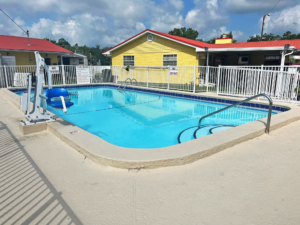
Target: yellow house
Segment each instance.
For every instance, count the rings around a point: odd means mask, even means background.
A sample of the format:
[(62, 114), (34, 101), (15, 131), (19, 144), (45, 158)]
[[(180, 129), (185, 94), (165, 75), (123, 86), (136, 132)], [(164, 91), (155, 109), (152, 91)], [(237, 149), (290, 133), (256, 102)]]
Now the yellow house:
[(75, 58), (85, 58), (87, 57), (72, 52), (48, 41), (43, 39), (32, 38), (20, 37), (14, 36), (0, 35), (0, 65), (14, 66), (27, 65), (36, 65), (34, 51), (39, 51), (40, 55), (44, 58), (47, 65), (57, 65), (62, 64), (67, 65), (71, 65), (71, 63), (67, 63), (70, 61), (70, 57), (74, 61)]
[[(148, 29), (110, 49), (103, 53), (104, 55), (112, 58), (112, 64), (113, 74), (118, 76), (118, 81), (122, 81), (127, 78), (129, 73), (131, 78), (135, 78), (139, 82), (147, 82), (147, 76), (145, 67), (149, 66), (153, 69), (147, 72), (152, 74), (150, 74), (148, 82), (160, 84), (166, 84), (168, 80), (169, 67), (186, 66), (186, 79), (189, 83), (193, 80), (194, 74), (194, 65), (205, 65), (205, 52), (197, 52), (196, 49), (200, 47), (205, 48), (207, 44), (202, 42), (197, 41), (153, 31)], [(125, 70), (127, 65), (131, 65), (130, 72)], [(154, 72), (153, 68), (156, 66), (160, 66)], [(178, 83), (178, 81), (174, 81), (173, 83)], [(194, 46), (198, 43), (198, 47)]]
[(108, 50), (102, 53), (105, 55), (112, 58), (112, 66), (162, 66), (203, 66), (208, 65), (212, 66), (225, 65), (281, 65), (282, 52), (285, 48), (285, 45), (288, 45), (288, 49), (294, 51), (300, 48), (300, 40), (286, 40), (270, 41), (246, 42), (232, 43), (232, 38), (227, 38), (224, 34), (222, 38), (216, 39), (216, 44), (210, 44), (198, 41), (176, 36), (148, 29), (132, 37)]
[[(232, 39), (225, 36), (216, 40), (215, 44), (210, 44), (147, 29), (142, 32), (134, 36), (106, 51), (102, 53), (112, 59), (112, 73), (116, 76), (118, 81), (123, 81), (129, 78), (134, 79), (142, 85), (148, 85), (160, 87), (168, 85), (188, 85), (193, 86), (193, 82), (202, 86), (205, 74), (209, 74), (211, 80), (216, 80), (217, 68), (219, 65), (230, 66), (240, 65), (244, 66), (249, 65), (281, 65), (288, 62), (287, 59), (281, 60), (284, 56), (284, 50), (288, 50), (293, 52), (293, 54), (299, 54), (300, 44), (300, 40), (290, 40), (268, 41), (232, 43)], [(207, 73), (206, 65), (214, 67), (212, 72)]]
[[(162, 33), (150, 30), (146, 30), (110, 49), (103, 53), (103, 54), (112, 58), (112, 66), (125, 66), (129, 65), (134, 66), (182, 66), (205, 65), (205, 54), (196, 52), (196, 47), (192, 44), (197, 44), (201, 43), (202, 49), (208, 44), (188, 39)], [(184, 39), (189, 40), (190, 43), (181, 42)], [(176, 41), (173, 37), (176, 37)]]

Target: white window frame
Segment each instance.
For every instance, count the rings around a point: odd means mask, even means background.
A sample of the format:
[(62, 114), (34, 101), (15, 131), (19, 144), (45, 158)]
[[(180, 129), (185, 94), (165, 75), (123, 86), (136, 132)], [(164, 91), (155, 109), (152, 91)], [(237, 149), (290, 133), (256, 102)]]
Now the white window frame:
[[(163, 66), (177, 66), (178, 57), (177, 54), (167, 54), (163, 55)], [(168, 62), (177, 62), (175, 64), (173, 63), (169, 64)], [(175, 59), (174, 55), (175, 57), (176, 55), (176, 61), (173, 59)], [(169, 56), (169, 57), (169, 60), (168, 57), (164, 57), (167, 56)], [(170, 56), (174, 56), (173, 57), (170, 57)]]
[[(133, 55), (124, 55), (123, 58), (123, 66), (128, 66), (126, 65), (135, 66), (135, 56)], [(125, 57), (133, 57), (133, 59), (125, 59)]]

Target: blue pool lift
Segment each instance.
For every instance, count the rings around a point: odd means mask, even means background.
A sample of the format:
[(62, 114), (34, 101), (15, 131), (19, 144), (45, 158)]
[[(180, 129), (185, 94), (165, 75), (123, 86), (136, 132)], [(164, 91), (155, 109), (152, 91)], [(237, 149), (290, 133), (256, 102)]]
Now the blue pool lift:
[[(58, 109), (62, 109), (65, 114), (67, 112), (67, 108), (71, 107), (74, 103), (71, 102), (70, 94), (66, 89), (62, 88), (52, 88), (52, 75), (45, 62), (44, 60), (36, 50), (35, 55), (37, 66), (36, 73), (29, 73), (27, 76), (27, 92), (24, 92), (21, 96), (21, 110), (25, 111), (25, 122), (23, 122), (24, 125), (28, 125), (32, 124), (48, 122), (54, 121), (55, 119), (52, 115), (48, 114), (46, 110), (46, 100), (48, 105), (49, 106)], [(48, 90), (46, 91), (46, 95), (44, 95), (43, 85), (44, 75), (44, 68), (48, 75)], [(32, 87), (34, 87), (34, 94), (33, 107), (31, 110), (31, 95), (30, 95)], [(41, 113), (41, 108), (43, 109)], [(41, 106), (42, 101), (42, 108)]]
[(46, 93), (47, 101), (46, 101), (48, 105), (54, 108), (63, 109), (71, 107), (74, 103), (72, 102), (68, 92), (65, 88), (54, 88), (52, 89), (48, 89)]

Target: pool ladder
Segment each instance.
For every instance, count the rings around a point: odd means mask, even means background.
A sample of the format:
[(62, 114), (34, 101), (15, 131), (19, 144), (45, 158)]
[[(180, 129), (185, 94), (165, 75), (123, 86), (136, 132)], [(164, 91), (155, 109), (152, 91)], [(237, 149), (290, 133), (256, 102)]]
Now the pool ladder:
[[(127, 86), (132, 85), (132, 82), (135, 81), (137, 85), (137, 80), (135, 79), (127, 78), (118, 88), (117, 90), (122, 89), (124, 91), (126, 87), (129, 87)], [(123, 88), (121, 87), (124, 86)], [(127, 82), (128, 81), (130, 82)]]
[[(273, 103), (271, 98), (267, 95), (263, 93), (256, 95), (239, 102), (238, 102), (234, 104), (221, 109), (211, 113), (204, 116), (199, 119), (198, 127), (200, 130), (201, 122), (202, 120), (208, 117), (221, 112), (228, 109), (238, 105), (242, 104), (258, 97), (266, 97), (269, 102), (269, 109), (267, 122), (266, 129), (266, 133), (269, 134), (270, 128), (271, 117), (272, 111), (272, 107)], [(196, 132), (194, 132), (194, 137), (196, 140)]]

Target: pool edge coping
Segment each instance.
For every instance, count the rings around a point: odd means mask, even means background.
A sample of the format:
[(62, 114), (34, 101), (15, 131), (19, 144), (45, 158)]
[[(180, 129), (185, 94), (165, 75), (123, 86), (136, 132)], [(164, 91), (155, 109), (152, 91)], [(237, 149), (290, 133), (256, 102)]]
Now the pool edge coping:
[[(100, 164), (124, 169), (145, 168), (151, 169), (156, 168), (170, 166), (177, 166), (191, 163), (205, 157), (209, 156), (233, 146), (264, 134), (265, 128), (266, 118), (241, 125), (237, 127), (233, 128), (203, 137), (180, 144), (162, 148), (150, 149), (137, 149), (120, 147), (112, 144), (74, 125), (60, 118), (56, 122), (48, 123), (47, 128), (48, 130), (67, 144), (83, 154), (95, 162)], [(291, 109), (273, 116), (272, 115), (270, 131), (272, 131), (300, 119), (300, 107), (295, 105), (284, 103), (276, 104), (277, 105)], [(19, 96), (7, 89), (1, 89), (0, 93), (16, 106), (19, 108), (20, 95)], [(241, 98), (218, 96), (220, 98), (234, 100), (241, 100)], [(71, 130), (79, 130), (79, 133), (72, 135), (68, 132)], [(255, 100), (256, 103), (266, 104), (266, 102)], [(201, 93), (196, 93), (196, 95), (201, 95)]]

